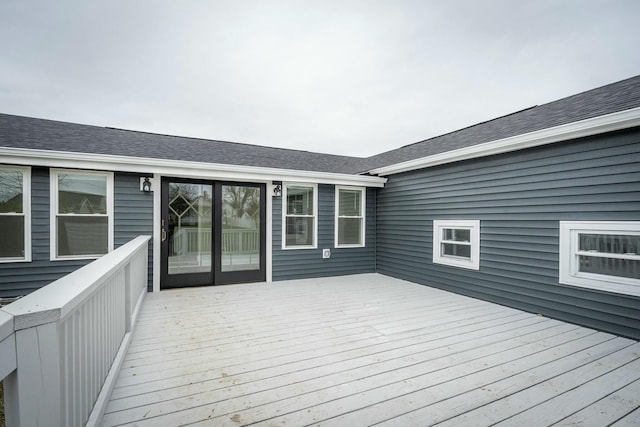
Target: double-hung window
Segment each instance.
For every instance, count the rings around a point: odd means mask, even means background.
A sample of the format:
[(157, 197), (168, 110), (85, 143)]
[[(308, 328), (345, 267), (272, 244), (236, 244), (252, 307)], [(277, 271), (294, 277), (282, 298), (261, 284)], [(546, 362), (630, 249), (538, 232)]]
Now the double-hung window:
[(433, 220), (433, 262), (435, 263), (477, 270), (479, 269), (480, 226), (480, 221), (476, 220)]
[(560, 221), (560, 234), (559, 279), (560, 283), (632, 295), (640, 296), (640, 222), (618, 222)]
[(113, 174), (100, 172), (51, 169), (51, 259), (73, 259), (94, 258), (107, 253), (113, 249)]
[(31, 174), (29, 168), (8, 166), (0, 166), (0, 262), (18, 262), (31, 260), (31, 227), (30, 200)]
[(335, 242), (336, 247), (362, 247), (365, 243), (365, 215), (364, 215), (366, 203), (365, 198), (365, 192), (364, 188), (344, 187), (336, 186), (335, 221)]
[(283, 195), (283, 249), (292, 249), (317, 248), (317, 185), (311, 184), (285, 184)]

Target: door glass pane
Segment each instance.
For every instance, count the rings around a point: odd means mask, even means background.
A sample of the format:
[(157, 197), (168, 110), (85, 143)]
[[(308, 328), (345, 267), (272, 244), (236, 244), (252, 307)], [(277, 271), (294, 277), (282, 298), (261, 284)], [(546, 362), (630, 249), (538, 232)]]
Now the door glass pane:
[(260, 269), (260, 188), (248, 186), (232, 186), (222, 185), (222, 221), (221, 268), (222, 272)]
[(212, 272), (212, 264), (211, 248), (212, 236), (212, 185), (169, 182), (168, 200), (169, 222), (167, 229), (168, 247), (168, 273), (172, 275), (177, 274), (200, 273)]

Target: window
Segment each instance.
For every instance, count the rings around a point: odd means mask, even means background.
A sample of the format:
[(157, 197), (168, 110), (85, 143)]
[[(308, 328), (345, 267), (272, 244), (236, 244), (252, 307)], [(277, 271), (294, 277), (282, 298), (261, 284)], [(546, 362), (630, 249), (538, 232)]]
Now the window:
[(8, 262), (31, 261), (31, 232), (30, 195), (31, 177), (29, 168), (0, 166), (0, 262)]
[(476, 220), (433, 220), (433, 262), (435, 263), (478, 270), (479, 268), (480, 221)]
[(283, 207), (283, 249), (316, 248), (317, 189), (317, 185), (301, 184), (285, 184), (284, 189), (283, 200), (285, 204)]
[(560, 283), (632, 295), (640, 295), (640, 222), (578, 222), (560, 221), (560, 232), (559, 279)]
[(360, 247), (364, 246), (365, 224), (365, 219), (364, 215), (365, 207), (365, 192), (363, 188), (343, 187), (336, 187), (335, 220), (335, 242), (336, 247)]
[(113, 174), (96, 172), (83, 171), (51, 170), (51, 228), (52, 232), (51, 241), (51, 259), (72, 259), (95, 258), (106, 253), (113, 249)]

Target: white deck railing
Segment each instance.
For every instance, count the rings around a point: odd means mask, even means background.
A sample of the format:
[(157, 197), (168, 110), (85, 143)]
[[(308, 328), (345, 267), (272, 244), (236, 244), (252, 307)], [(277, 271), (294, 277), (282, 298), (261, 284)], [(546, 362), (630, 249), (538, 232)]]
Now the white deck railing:
[(211, 228), (207, 229), (194, 227), (182, 227), (172, 236), (172, 254), (183, 256), (211, 252)]
[[(176, 255), (190, 255), (202, 253), (210, 253), (211, 249), (211, 229), (202, 229), (195, 227), (183, 227), (173, 235), (173, 242), (172, 253)], [(260, 237), (258, 229), (222, 229), (222, 254), (249, 254), (258, 253), (260, 249)]]
[(222, 229), (222, 254), (248, 254), (259, 253), (260, 248), (259, 233), (259, 229)]
[(111, 390), (129, 344), (131, 331), (147, 288), (147, 251), (149, 236), (140, 236), (112, 252), (60, 279), (0, 309), (0, 379), (4, 379), (5, 409), (7, 426), (73, 426), (94, 425), (100, 422)]

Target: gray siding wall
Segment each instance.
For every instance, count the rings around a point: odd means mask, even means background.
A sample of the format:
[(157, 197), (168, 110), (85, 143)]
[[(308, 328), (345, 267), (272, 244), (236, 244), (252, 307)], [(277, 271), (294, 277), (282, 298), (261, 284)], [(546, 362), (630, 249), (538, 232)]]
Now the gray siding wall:
[[(559, 220), (627, 220), (640, 221), (640, 130), (630, 132), (613, 134), (426, 169), (391, 176), (385, 188), (378, 191), (377, 208), (377, 269), (380, 273), (538, 313), (551, 317), (635, 338), (640, 338), (640, 298), (562, 285), (558, 283)], [(480, 271), (432, 264), (432, 223), (434, 219), (481, 219)]]
[[(273, 198), (273, 237), (272, 241), (273, 257), (273, 280), (282, 280), (343, 275), (375, 272), (375, 247), (376, 243), (375, 226), (375, 189), (367, 189), (365, 248), (334, 248), (334, 219), (335, 187), (331, 185), (318, 185), (318, 249), (282, 250), (282, 197)], [(331, 249), (332, 254), (330, 259), (322, 259), (322, 249)]]
[[(145, 193), (140, 191), (140, 175), (136, 174), (132, 174), (116, 173), (114, 177), (114, 247), (116, 248), (132, 240), (139, 235), (153, 235), (153, 192)], [(148, 244), (148, 289), (152, 291), (153, 271), (153, 244), (151, 239)]]
[[(84, 265), (88, 264), (91, 260), (59, 261), (50, 261), (50, 209), (49, 172), (47, 168), (34, 168), (32, 170), (32, 262), (20, 263), (0, 263), (0, 297), (9, 297), (25, 295), (58, 279)], [(114, 177), (114, 243), (116, 248), (140, 234), (151, 234), (152, 222), (152, 195), (139, 192), (139, 176), (135, 174), (123, 174), (117, 173)], [(152, 259), (150, 243), (150, 260)]]

